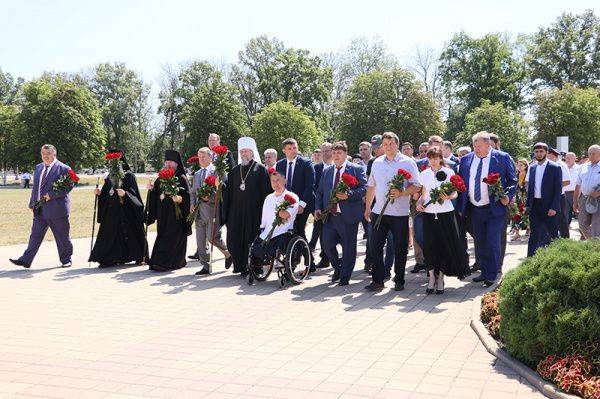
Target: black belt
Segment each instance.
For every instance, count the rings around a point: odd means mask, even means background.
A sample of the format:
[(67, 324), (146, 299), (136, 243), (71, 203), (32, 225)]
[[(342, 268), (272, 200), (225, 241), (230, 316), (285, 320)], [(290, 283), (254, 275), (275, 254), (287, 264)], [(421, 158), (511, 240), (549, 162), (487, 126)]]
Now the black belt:
[(478, 206), (472, 203), (471, 202), (471, 206), (472, 206), (479, 209), (485, 209), (490, 207), (490, 204), (482, 205), (483, 206)]

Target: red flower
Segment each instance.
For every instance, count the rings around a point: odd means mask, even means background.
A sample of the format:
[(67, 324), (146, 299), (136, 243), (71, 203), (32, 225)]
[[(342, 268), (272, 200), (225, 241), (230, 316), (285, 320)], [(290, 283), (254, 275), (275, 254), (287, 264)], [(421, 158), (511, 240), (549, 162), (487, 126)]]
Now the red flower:
[(450, 177), (450, 181), (454, 187), (455, 187), (458, 192), (465, 192), (466, 190), (466, 186), (461, 176), (456, 174)]
[(423, 163), (420, 167), (420, 171), (423, 171), (427, 169), (428, 167), (426, 163)]
[(208, 185), (215, 186), (216, 188), (216, 180), (215, 176), (211, 175), (212, 176), (208, 176), (205, 180), (204, 183)]
[(165, 180), (173, 178), (175, 174), (175, 170), (173, 169), (163, 168), (165, 169), (161, 169), (158, 174), (159, 179), (161, 179)]
[(69, 169), (68, 172), (69, 176), (72, 181), (78, 183), (80, 179), (76, 173), (71, 169)]
[(358, 180), (352, 175), (347, 173), (343, 173), (341, 177), (342, 181), (344, 181), (349, 188), (353, 188), (357, 186), (358, 184)]
[(515, 214), (513, 217), (513, 221), (516, 222), (520, 222), (522, 218), (523, 217), (519, 214)]
[(270, 167), (268, 170), (269, 175), (273, 175), (277, 173), (276, 169), (274, 167)]
[(285, 194), (284, 197), (284, 201), (286, 201), (291, 205), (295, 204), (296, 203), (296, 199), (291, 195), (289, 194)]
[(114, 152), (112, 153), (107, 153), (105, 156), (105, 158), (106, 160), (119, 159), (122, 157), (122, 153), (120, 152)]
[(212, 151), (218, 155), (222, 155), (226, 154), (229, 150), (227, 146), (220, 145), (212, 148)]
[(193, 155), (191, 156), (187, 159), (187, 163), (190, 164), (194, 164), (198, 162), (198, 157), (197, 155)]
[(483, 177), (483, 182), (489, 185), (492, 185), (497, 184), (500, 178), (500, 174), (498, 173), (489, 173), (484, 179)]
[(400, 168), (399, 170), (398, 168), (397, 174), (400, 175), (404, 176), (404, 179), (407, 180), (411, 179), (412, 176), (411, 173), (404, 169)]

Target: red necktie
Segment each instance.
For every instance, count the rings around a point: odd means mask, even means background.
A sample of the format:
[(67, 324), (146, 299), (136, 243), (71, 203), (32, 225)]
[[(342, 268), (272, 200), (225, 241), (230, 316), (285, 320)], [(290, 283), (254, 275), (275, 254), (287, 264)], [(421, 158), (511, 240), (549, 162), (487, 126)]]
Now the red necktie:
[[(336, 167), (336, 174), (335, 176), (333, 189), (335, 190), (340, 180), (340, 174), (342, 167)], [(340, 212), (340, 210), (339, 203), (336, 203), (335, 205), (333, 214), (339, 214)]]

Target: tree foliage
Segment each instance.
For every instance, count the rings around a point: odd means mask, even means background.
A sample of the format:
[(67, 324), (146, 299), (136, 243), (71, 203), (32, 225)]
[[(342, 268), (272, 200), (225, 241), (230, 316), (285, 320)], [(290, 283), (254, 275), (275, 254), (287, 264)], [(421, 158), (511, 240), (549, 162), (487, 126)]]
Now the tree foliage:
[(416, 143), (426, 140), (431, 134), (441, 134), (444, 128), (438, 109), (430, 93), (425, 92), (421, 85), (412, 74), (402, 69), (397, 68), (387, 72), (375, 71), (362, 75), (355, 79), (342, 98), (339, 110), (340, 137), (346, 140), (352, 152), (357, 148), (359, 143), (372, 135), (390, 130), (399, 134), (402, 141), (408, 141)]
[(535, 137), (536, 141), (542, 141), (555, 146), (557, 136), (569, 136), (569, 142), (570, 150), (580, 154), (588, 150), (589, 145), (600, 143), (600, 90), (592, 88), (582, 89), (568, 85), (563, 89), (550, 89), (536, 92), (535, 105), (536, 110), (534, 124), (537, 133)]
[(4, 105), (0, 104), (0, 169), (6, 170), (10, 167), (18, 166), (18, 155), (16, 149), (16, 136), (19, 125), (19, 108), (15, 105)]
[(476, 133), (483, 130), (495, 133), (501, 138), (501, 149), (514, 157), (526, 156), (528, 148), (528, 125), (522, 116), (516, 111), (510, 109), (500, 103), (493, 104), (488, 100), (484, 100), (481, 106), (478, 107), (465, 116), (465, 129), (456, 136), (456, 145), (471, 145), (471, 137)]
[(4, 73), (0, 67), (0, 104), (8, 105), (13, 104), (16, 102), (19, 90), (22, 85), (24, 81), (21, 77), (16, 79), (9, 73)]
[(281, 142), (287, 138), (295, 138), (298, 142), (299, 150), (306, 156), (311, 154), (313, 150), (319, 146), (323, 140), (323, 135), (317, 128), (315, 122), (303, 111), (289, 102), (278, 101), (268, 105), (255, 115), (251, 133), (255, 139), (259, 150), (263, 151), (269, 148), (281, 149)]
[(600, 83), (600, 20), (591, 9), (579, 15), (563, 13), (550, 27), (541, 27), (538, 32), (530, 37), (525, 58), (533, 82), (535, 86), (562, 88), (569, 84), (581, 87), (598, 87)]
[(19, 166), (30, 167), (39, 162), (39, 152), (42, 145), (48, 143), (53, 144), (57, 149), (59, 158), (74, 168), (85, 166), (101, 165), (103, 158), (103, 152), (106, 136), (102, 123), (101, 113), (96, 99), (87, 87), (66, 81), (58, 76), (51, 80), (44, 78), (27, 82), (22, 89), (24, 98), (20, 115), (20, 125), (15, 135), (15, 145), (18, 149), (19, 157), (17, 162)]

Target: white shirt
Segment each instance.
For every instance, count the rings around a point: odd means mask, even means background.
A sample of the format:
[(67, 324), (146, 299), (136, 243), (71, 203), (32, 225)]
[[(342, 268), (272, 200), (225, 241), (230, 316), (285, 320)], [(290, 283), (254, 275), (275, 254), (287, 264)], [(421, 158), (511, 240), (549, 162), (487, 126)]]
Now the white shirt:
[[(42, 179), (44, 175), (44, 170), (46, 169), (46, 165), (44, 163), (43, 166), (40, 176), (40, 181), (38, 187), (38, 198), (41, 198), (41, 185)], [(56, 163), (57, 162), (57, 158), (55, 158), (53, 162), (49, 165), (46, 171), (46, 175), (47, 177), (52, 168)]]
[[(430, 193), (432, 189), (440, 187), (442, 183), (450, 181), (450, 177), (455, 174), (453, 170), (443, 166), (440, 170), (446, 173), (446, 179), (442, 181), (438, 181), (435, 175), (439, 172), (434, 172), (430, 167), (420, 173), (419, 178), (420, 184), (425, 188), (425, 194), (423, 195), (424, 205), (430, 201)], [(448, 200), (443, 202), (442, 204), (437, 203), (428, 205), (425, 209), (425, 213), (430, 213), (432, 214), (450, 212), (454, 210), (453, 202)]]
[(271, 238), (273, 238), (285, 233), (292, 229), (299, 206), (298, 196), (294, 193), (287, 190), (284, 190), (282, 194), (278, 197), (274, 192), (268, 195), (265, 199), (262, 210), (261, 229), (264, 229), (260, 235), (261, 239), (265, 240), (271, 229), (276, 216), (275, 212), (278, 205), (282, 203), (286, 194), (291, 195), (296, 200), (294, 205), (286, 209), (290, 214), (290, 218), (285, 222), (275, 228)]
[(489, 167), (491, 159), (491, 154), (492, 150), (490, 149), (486, 157), (480, 158), (474, 153), (470, 169), (469, 184), (469, 198), (471, 203), (476, 206), (484, 206), (490, 204), (490, 202), (487, 184), (481, 182), (480, 187), (481, 197), (479, 201), (475, 201), (475, 179), (479, 162), (483, 162), (482, 166), (481, 177), (482, 181), (489, 173)]
[[(406, 187), (411, 184), (419, 186), (419, 173), (415, 160), (398, 152), (393, 160), (387, 159), (386, 155), (382, 155), (374, 160), (372, 166), (371, 173), (368, 180), (368, 186), (375, 187), (375, 203), (372, 212), (379, 215), (387, 199), (389, 188), (388, 184), (394, 177), (400, 168), (404, 169), (410, 173), (411, 177), (407, 182)], [(396, 199), (393, 204), (390, 200), (385, 210), (384, 215), (395, 216), (408, 216), (410, 211), (410, 200), (411, 196), (404, 195)]]
[(543, 177), (545, 170), (547, 163), (548, 165), (548, 161), (547, 159), (541, 164), (537, 163), (535, 174), (535, 175), (534, 198), (539, 199), (541, 199), (542, 195), (542, 188), (541, 190)]
[(565, 192), (570, 191), (574, 191), (577, 184), (577, 181), (579, 173), (581, 168), (579, 164), (574, 163), (572, 167), (568, 168), (569, 173), (570, 181), (569, 185), (564, 188)]
[(577, 181), (577, 185), (580, 186), (581, 193), (584, 195), (589, 195), (600, 183), (600, 161), (595, 164), (591, 164), (591, 161), (581, 166), (580, 172)]
[[(557, 160), (558, 165), (561, 167), (562, 173), (562, 183), (569, 182), (569, 184), (571, 180), (569, 170), (567, 165), (564, 161), (560, 160)], [(564, 194), (568, 186), (563, 186), (562, 189), (562, 194)]]
[(26, 172), (22, 174), (22, 179), (30, 179), (31, 177), (31, 175), (27, 172)]
[[(334, 169), (333, 168), (333, 173), (332, 186), (334, 190), (335, 188), (335, 179), (337, 172), (337, 166), (334, 164), (332, 164)], [(340, 172), (340, 182), (341, 180), (341, 176), (345, 173), (345, 169), (347, 164), (347, 160), (346, 162), (345, 160), (341, 167)], [(337, 212), (341, 214), (342, 211), (340, 206), (338, 204), (337, 208)]]

